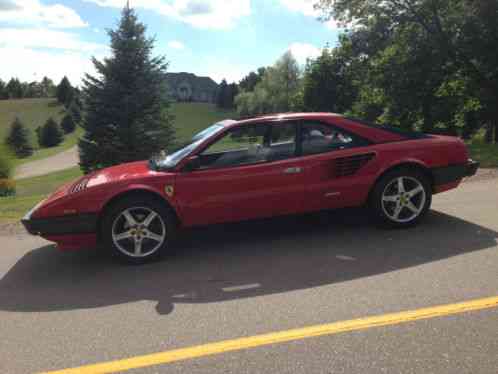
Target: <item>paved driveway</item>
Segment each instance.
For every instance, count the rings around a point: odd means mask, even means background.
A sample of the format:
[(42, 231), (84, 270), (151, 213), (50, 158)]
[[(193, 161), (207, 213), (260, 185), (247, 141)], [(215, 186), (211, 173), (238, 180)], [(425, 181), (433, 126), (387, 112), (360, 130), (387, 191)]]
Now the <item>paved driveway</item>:
[(38, 176), (70, 168), (78, 165), (79, 160), (78, 150), (76, 146), (52, 156), (46, 158), (25, 163), (18, 167), (15, 172), (15, 179), (19, 179)]

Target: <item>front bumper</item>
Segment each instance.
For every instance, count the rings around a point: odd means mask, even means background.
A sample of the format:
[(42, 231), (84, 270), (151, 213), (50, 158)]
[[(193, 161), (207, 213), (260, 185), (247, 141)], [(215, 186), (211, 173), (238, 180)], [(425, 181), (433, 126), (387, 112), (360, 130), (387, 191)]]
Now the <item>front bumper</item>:
[(468, 160), (466, 167), (466, 172), (465, 177), (470, 177), (475, 175), (480, 166), (480, 163), (471, 159)]
[(44, 237), (49, 236), (84, 234), (96, 233), (97, 229), (97, 214), (83, 214), (71, 215), (60, 217), (34, 218), (32, 217), (33, 213), (43, 204), (43, 201), (38, 204), (25, 215), (21, 221), (23, 225), (30, 234), (42, 236)]
[(475, 175), (481, 163), (469, 159), (467, 163), (447, 166), (432, 169), (432, 173), (434, 178), (434, 182), (435, 186), (439, 186), (461, 181), (464, 177), (470, 177)]

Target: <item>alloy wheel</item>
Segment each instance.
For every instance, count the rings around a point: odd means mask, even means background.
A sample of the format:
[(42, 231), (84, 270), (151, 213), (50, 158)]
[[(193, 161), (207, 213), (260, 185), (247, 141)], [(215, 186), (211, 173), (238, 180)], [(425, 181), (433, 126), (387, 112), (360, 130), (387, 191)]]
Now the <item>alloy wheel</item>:
[(166, 226), (161, 215), (147, 207), (132, 207), (121, 212), (115, 219), (112, 226), (112, 239), (118, 250), (127, 256), (137, 258), (141, 258), (149, 256), (156, 252), (162, 246), (166, 239)]
[(414, 220), (423, 212), (427, 197), (425, 189), (422, 183), (418, 180), (412, 177), (404, 176), (400, 176), (388, 183), (382, 194), (382, 209), (386, 216), (391, 220), (398, 223), (407, 223)]

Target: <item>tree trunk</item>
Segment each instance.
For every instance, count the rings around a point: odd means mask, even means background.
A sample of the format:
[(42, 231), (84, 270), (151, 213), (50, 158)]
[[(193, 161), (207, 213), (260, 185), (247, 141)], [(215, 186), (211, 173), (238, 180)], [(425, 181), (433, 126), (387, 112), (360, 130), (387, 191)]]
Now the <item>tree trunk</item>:
[(494, 144), (498, 144), (498, 122), (494, 124)]
[(485, 142), (489, 144), (493, 143), (494, 137), (493, 138), (493, 133), (494, 125), (490, 123), (486, 125)]

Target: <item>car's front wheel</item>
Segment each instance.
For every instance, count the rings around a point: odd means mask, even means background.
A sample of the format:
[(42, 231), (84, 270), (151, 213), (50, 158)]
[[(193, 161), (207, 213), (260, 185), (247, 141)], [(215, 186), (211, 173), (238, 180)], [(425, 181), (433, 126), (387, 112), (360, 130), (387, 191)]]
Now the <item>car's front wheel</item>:
[(140, 264), (156, 260), (166, 253), (171, 240), (175, 232), (175, 224), (171, 212), (160, 202), (155, 199), (144, 196), (130, 196), (119, 201), (108, 211), (103, 221), (102, 234), (106, 248), (110, 249), (113, 255), (129, 263)]
[(408, 169), (396, 170), (385, 175), (378, 181), (371, 196), (371, 206), (375, 214), (381, 222), (392, 227), (407, 227), (415, 225), (424, 217), (430, 208), (432, 200), (432, 192), (429, 179), (420, 171)]

